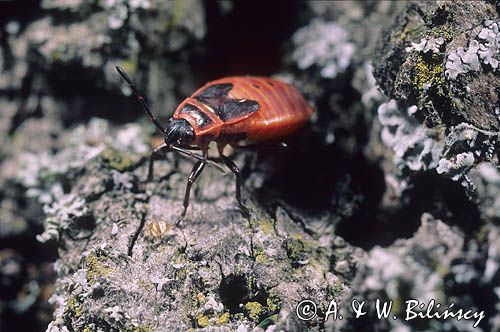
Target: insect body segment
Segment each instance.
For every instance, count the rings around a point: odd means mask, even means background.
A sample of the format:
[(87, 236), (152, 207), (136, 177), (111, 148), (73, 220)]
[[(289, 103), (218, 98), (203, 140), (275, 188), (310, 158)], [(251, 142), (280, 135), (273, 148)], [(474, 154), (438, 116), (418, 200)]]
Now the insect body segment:
[[(223, 155), (223, 150), (227, 143), (239, 148), (238, 142), (245, 140), (257, 142), (274, 141), (288, 136), (303, 126), (314, 112), (302, 95), (295, 88), (280, 81), (262, 77), (249, 77), (239, 76), (224, 78), (208, 83), (183, 101), (177, 108), (165, 129), (158, 121), (149, 109), (148, 105), (128, 76), (121, 68), (117, 67), (118, 72), (128, 84), (152, 121), (165, 137), (165, 143), (156, 148), (151, 156), (148, 176), (148, 180), (152, 180), (154, 159), (159, 154), (171, 151), (176, 151), (198, 160), (190, 174), (185, 194), (183, 217), (189, 204), (190, 189), (203, 170), (206, 164), (221, 167), (208, 159), (208, 144), (212, 141), (216, 141), (221, 160), (236, 176), (236, 198), (244, 215), (248, 215), (248, 210), (244, 205), (241, 199), (241, 188), (242, 182), (239, 169), (229, 157)], [(201, 150), (202, 156), (187, 150)], [(276, 145), (276, 147), (285, 147), (284, 142)]]
[(199, 135), (211, 135), (213, 140), (217, 140), (221, 134), (240, 137), (253, 141), (261, 141), (281, 138), (289, 135), (304, 125), (314, 112), (302, 95), (294, 88), (280, 81), (262, 77), (230, 77), (208, 83), (188, 98), (179, 106), (174, 114), (173, 118), (184, 118), (194, 126), (199, 126), (196, 116), (197, 110), (188, 116), (183, 112), (188, 104), (211, 118), (211, 123), (204, 127), (200, 126)]

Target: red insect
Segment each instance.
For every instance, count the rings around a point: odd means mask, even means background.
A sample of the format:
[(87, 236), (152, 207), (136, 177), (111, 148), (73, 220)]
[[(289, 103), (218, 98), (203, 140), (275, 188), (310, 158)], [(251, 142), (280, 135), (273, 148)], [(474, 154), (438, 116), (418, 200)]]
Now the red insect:
[[(116, 67), (118, 72), (130, 87), (152, 121), (165, 137), (165, 142), (156, 148), (151, 155), (147, 181), (153, 180), (153, 165), (156, 155), (170, 151), (176, 151), (195, 158), (198, 160), (190, 173), (185, 193), (182, 216), (184, 216), (188, 207), (191, 187), (201, 173), (207, 163), (219, 166), (208, 159), (208, 146), (211, 141), (217, 142), (218, 151), (221, 159), (236, 176), (236, 197), (242, 211), (246, 216), (250, 214), (241, 199), (241, 178), (239, 169), (230, 158), (223, 154), (224, 147), (228, 144), (236, 148), (258, 147), (261, 142), (274, 142), (291, 134), (304, 125), (314, 112), (302, 95), (297, 89), (280, 81), (262, 77), (238, 76), (219, 79), (208, 83), (183, 101), (177, 108), (165, 128), (158, 121), (149, 108), (145, 100), (138, 91), (130, 78), (122, 68)], [(237, 144), (245, 139), (257, 144), (242, 146)], [(201, 156), (187, 150), (201, 150)], [(274, 144), (278, 147), (285, 147), (284, 143)]]

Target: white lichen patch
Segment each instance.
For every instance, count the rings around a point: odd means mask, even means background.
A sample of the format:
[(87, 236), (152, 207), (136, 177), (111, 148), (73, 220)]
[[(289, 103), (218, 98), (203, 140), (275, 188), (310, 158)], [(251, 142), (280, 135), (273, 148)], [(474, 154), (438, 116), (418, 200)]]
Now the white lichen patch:
[(470, 40), (467, 49), (460, 47), (452, 51), (448, 54), (445, 73), (446, 77), (452, 80), (456, 79), (460, 75), (465, 74), (471, 71), (481, 71), (481, 63), (491, 70), (496, 71), (500, 60), (500, 34), (499, 29), (500, 23), (490, 20), (486, 20), (482, 29), (474, 39)]
[(41, 234), (36, 236), (37, 240), (41, 242), (45, 242), (51, 239), (58, 240), (60, 232), (69, 228), (73, 220), (87, 214), (88, 210), (85, 200), (73, 194), (69, 194), (67, 195), (63, 195), (59, 197), (51, 204), (44, 205), (44, 211), (47, 216), (44, 223), (45, 231)]
[(295, 44), (296, 48), (292, 56), (297, 63), (298, 67), (302, 69), (310, 68), (314, 65), (321, 69), (321, 76), (328, 78), (333, 78), (346, 70), (350, 63), (356, 49), (354, 44), (350, 41), (348, 32), (336, 22), (326, 22), (321, 19), (315, 19), (308, 25), (300, 29), (293, 35), (292, 40)]
[(468, 123), (461, 123), (456, 126), (450, 127), (446, 135), (445, 140), (446, 149), (442, 157), (439, 161), (439, 165), (436, 170), (438, 174), (442, 174), (446, 175), (455, 181), (463, 180), (466, 187), (471, 185), (468, 176), (469, 171), (479, 163), (484, 160), (491, 160), (494, 148), (498, 135), (497, 133), (479, 129)]
[(480, 48), (478, 52), (479, 56), (483, 61), (483, 63), (490, 66), (495, 71), (498, 67), (499, 62), (500, 42), (500, 22), (496, 22), (491, 20), (485, 20), (485, 26), (478, 35), (478, 37), (481, 41)]
[(461, 178), (474, 164), (475, 160), (474, 156), (472, 152), (465, 152), (457, 155), (457, 156), (450, 160), (445, 158), (440, 159), (439, 164), (436, 170), (438, 174), (442, 174), (455, 173), (452, 177), (453, 180), (457, 180)]
[(400, 110), (395, 100), (391, 100), (380, 105), (378, 109), (378, 118), (383, 127), (381, 134), (381, 138), (384, 143), (394, 151), (394, 160), (395, 164), (402, 168), (406, 167), (412, 171), (427, 170), (436, 168), (444, 147), (442, 143), (434, 139), (427, 133), (427, 129), (410, 116), (415, 112), (416, 106), (409, 107), (406, 111)]
[[(19, 158), (19, 170), (16, 176), (17, 180), (27, 188), (29, 196), (35, 197), (43, 204), (51, 203), (54, 195), (52, 185), (58, 176), (65, 174), (70, 170), (81, 168), (89, 161), (105, 150), (107, 146), (111, 146), (118, 151), (142, 154), (149, 150), (140, 126), (136, 124), (129, 124), (123, 129), (117, 131), (115, 136), (106, 120), (94, 118), (86, 125), (80, 125), (60, 140), (65, 143), (55, 154), (44, 151), (38, 153), (26, 152), (22, 153)], [(114, 179), (117, 186), (130, 187), (130, 178), (116, 175)]]
[(424, 39), (426, 38), (421, 39), (420, 43), (412, 43), (412, 45), (411, 46), (406, 48), (406, 51), (409, 52), (415, 51), (420, 52), (427, 53), (432, 51), (432, 53), (439, 53), (440, 51), (441, 46), (445, 43), (445, 39), (442, 37), (435, 38), (431, 37), (427, 39)]

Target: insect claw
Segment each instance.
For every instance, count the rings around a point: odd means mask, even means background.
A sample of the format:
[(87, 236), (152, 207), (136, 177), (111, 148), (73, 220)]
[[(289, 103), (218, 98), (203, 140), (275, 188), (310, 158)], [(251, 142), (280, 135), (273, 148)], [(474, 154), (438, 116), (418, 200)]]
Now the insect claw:
[(177, 219), (175, 223), (176, 226), (180, 225), (184, 219), (184, 217), (185, 211), (183, 215), (182, 215), (178, 218)]

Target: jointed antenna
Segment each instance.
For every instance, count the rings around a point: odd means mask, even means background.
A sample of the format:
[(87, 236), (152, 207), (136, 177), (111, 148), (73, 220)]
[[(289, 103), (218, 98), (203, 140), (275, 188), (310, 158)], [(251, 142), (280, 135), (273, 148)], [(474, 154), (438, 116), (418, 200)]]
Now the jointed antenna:
[(121, 67), (117, 66), (116, 65), (116, 70), (120, 75), (126, 82), (131, 89), (134, 94), (137, 98), (139, 102), (150, 119), (153, 123), (162, 133), (166, 132), (165, 128), (161, 125), (157, 119), (153, 114), (150, 109), (145, 99), (139, 92), (136, 87), (136, 86), (132, 81), (128, 75)]

